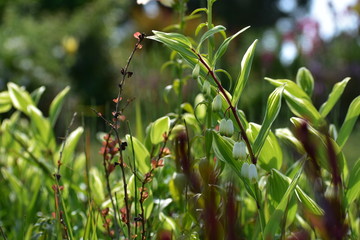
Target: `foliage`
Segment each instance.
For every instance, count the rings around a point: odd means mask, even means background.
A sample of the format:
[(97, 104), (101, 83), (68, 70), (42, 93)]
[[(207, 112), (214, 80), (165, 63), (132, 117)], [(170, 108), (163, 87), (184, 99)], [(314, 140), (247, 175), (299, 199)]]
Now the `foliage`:
[[(181, 22), (176, 32), (153, 31), (153, 35), (148, 37), (140, 33), (133, 34), (137, 41), (121, 74), (117, 97), (113, 99), (114, 109), (110, 118), (93, 108), (93, 112), (108, 126), (109, 132), (98, 134), (102, 146), (99, 152), (101, 157), (97, 164), (91, 164), (89, 157), (90, 146), (83, 126), (73, 129), (73, 119), (69, 124), (61, 143), (57, 142), (53, 130), (69, 88), (65, 88), (53, 99), (47, 117), (37, 106), (45, 89), (39, 88), (31, 93), (11, 81), (6, 90), (0, 93), (0, 112), (10, 116), (2, 119), (0, 131), (0, 177), (3, 196), (0, 200), (0, 226), (2, 237), (12, 239), (180, 239), (283, 239), (290, 238), (313, 239), (356, 239), (360, 238), (359, 219), (359, 181), (360, 158), (352, 167), (342, 150), (353, 129), (359, 115), (359, 96), (349, 106), (347, 115), (339, 131), (326, 118), (340, 98), (350, 78), (346, 78), (335, 85), (327, 100), (319, 109), (312, 102), (312, 92), (316, 83), (310, 71), (305, 68), (300, 69), (295, 80), (265, 78), (275, 88), (267, 98), (266, 109), (261, 125), (250, 121), (239, 106), (250, 78), (257, 40), (248, 47), (239, 66), (238, 77), (233, 79), (225, 69), (217, 68), (228, 47), (246, 28), (230, 36), (226, 36), (226, 27), (212, 24), (212, 6), (215, 0), (208, 0), (207, 9), (196, 10), (193, 14), (206, 14), (207, 21), (198, 29), (195, 37), (185, 36), (184, 31), (186, 1), (178, 0), (173, 7), (179, 11)], [(168, 102), (175, 101), (176, 108), (164, 116), (160, 116), (147, 126), (145, 133), (133, 136), (131, 123), (125, 120), (124, 110), (132, 106), (132, 99), (124, 99), (125, 82), (134, 74), (128, 69), (135, 52), (143, 48), (142, 43), (147, 39), (156, 40), (171, 50), (170, 59), (164, 66), (174, 69), (174, 82), (163, 90)], [(289, 127), (275, 129), (273, 125), (285, 101), (292, 114)], [(182, 100), (182, 90), (189, 81), (196, 81), (199, 90), (193, 104)], [(84, 139), (84, 151), (75, 152), (80, 140)], [(224, 81), (234, 81), (229, 89), (223, 86)], [(139, 109), (137, 119), (142, 119)]]

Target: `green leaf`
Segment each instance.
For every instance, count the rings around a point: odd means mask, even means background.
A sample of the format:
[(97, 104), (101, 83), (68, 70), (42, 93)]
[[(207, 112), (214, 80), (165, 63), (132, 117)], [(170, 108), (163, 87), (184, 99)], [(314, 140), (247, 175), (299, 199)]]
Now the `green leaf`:
[[(232, 78), (231, 76), (226, 70), (222, 69), (217, 69), (213, 72), (218, 73), (224, 73), (228, 79), (229, 81), (229, 89), (231, 89), (233, 84)], [(223, 80), (222, 81), (223, 83)]]
[(230, 42), (243, 32), (249, 28), (251, 27), (249, 26), (247, 26), (239, 31), (233, 35), (225, 39), (219, 47), (216, 52), (213, 59), (212, 66), (214, 67), (218, 59), (222, 57), (226, 51)]
[(298, 186), (297, 186), (295, 191), (300, 202), (311, 212), (316, 215), (320, 216), (324, 215), (324, 210), (311, 198)]
[(252, 63), (255, 51), (256, 45), (258, 40), (255, 40), (252, 44), (247, 50), (242, 59), (241, 64), (241, 71), (239, 75), (234, 89), (232, 101), (231, 101), (234, 106), (237, 106), (237, 104), (243, 91), (249, 77)]
[(275, 134), (275, 135), (286, 143), (294, 147), (299, 153), (304, 154), (305, 152), (305, 151), (301, 143), (293, 134), (289, 129), (290, 128), (279, 128), (281, 129), (276, 129)]
[(197, 52), (200, 52), (201, 45), (202, 45), (204, 41), (208, 39), (210, 37), (219, 32), (224, 31), (227, 29), (223, 26), (221, 25), (217, 25), (219, 26), (216, 26), (210, 29), (201, 36), (203, 37), (201, 37), (197, 47)]
[(285, 84), (284, 96), (286, 100), (287, 104), (290, 109), (296, 116), (304, 118), (308, 120), (316, 126), (323, 124), (323, 120), (320, 114), (313, 105), (311, 100), (309, 96), (297, 85), (292, 81), (284, 79), (276, 80), (269, 78), (264, 78), (268, 81), (273, 85), (277, 87), (281, 86), (281, 85)]
[(282, 199), (271, 216), (265, 227), (264, 232), (264, 238), (267, 239), (271, 239), (275, 236), (277, 231), (281, 225), (282, 220), (286, 211), (288, 204), (292, 196), (302, 173), (304, 162), (300, 165), (300, 168), (297, 174), (292, 181), (282, 198)]
[(51, 125), (52, 126), (54, 126), (59, 115), (62, 107), (63, 106), (63, 102), (65, 97), (68, 93), (70, 89), (69, 85), (68, 87), (64, 88), (53, 100), (50, 105), (49, 112), (49, 117)]
[[(282, 173), (275, 169), (271, 169), (270, 176), (269, 175), (267, 187), (268, 185), (268, 198), (270, 201), (270, 205), (272, 208), (271, 214), (274, 211), (281, 201), (291, 181), (292, 180), (288, 181), (287, 177), (282, 174)], [(295, 198), (291, 198), (291, 201), (289, 202), (286, 220), (287, 220), (287, 222), (286, 226), (287, 226), (293, 222), (295, 218), (297, 207), (297, 203)]]
[(164, 138), (164, 133), (168, 134), (170, 126), (170, 121), (169, 117), (165, 116), (166, 117), (162, 117), (156, 120), (151, 127), (150, 134), (150, 138), (153, 145), (159, 144), (159, 143), (163, 142)]
[(349, 182), (348, 180), (346, 195), (347, 205), (349, 205), (354, 201), (359, 198), (360, 194), (360, 158), (359, 158), (351, 170), (349, 176)]
[[(270, 171), (272, 168), (279, 169), (281, 168), (283, 158), (282, 151), (278, 142), (274, 134), (270, 131), (269, 132), (266, 138), (259, 156), (259, 160), (258, 164), (264, 169), (268, 171)], [(254, 123), (250, 123), (249, 122), (247, 130), (246, 128), (246, 133), (250, 141), (253, 143), (257, 136), (258, 136), (259, 132), (261, 129), (261, 125), (259, 125)]]
[(8, 91), (2, 91), (4, 92), (0, 92), (0, 113), (8, 112), (12, 107), (12, 102), (9, 94)]
[(181, 108), (185, 111), (189, 113), (194, 114), (194, 110), (191, 104), (186, 102), (187, 103), (182, 103), (181, 106)]
[(338, 137), (336, 140), (341, 149), (342, 149), (351, 133), (356, 122), (360, 114), (360, 96), (357, 96), (351, 103), (349, 107), (344, 121), (341, 127), (339, 132)]
[[(134, 146), (135, 160), (136, 166), (140, 173), (144, 174), (150, 171), (150, 154), (146, 148), (137, 138), (133, 137), (131, 142), (131, 137), (130, 135), (126, 135), (126, 139), (128, 146), (125, 150), (124, 153), (125, 159), (130, 158), (132, 158), (133, 155), (132, 150), (132, 142)], [(132, 166), (133, 160), (130, 160), (130, 162)]]
[(331, 93), (329, 94), (328, 99), (320, 108), (319, 111), (322, 117), (326, 117), (335, 105), (343, 93), (344, 90), (347, 84), (350, 80), (350, 78), (345, 78), (344, 80), (335, 84), (333, 88)]
[(90, 183), (91, 192), (93, 193), (92, 196), (96, 204), (96, 205), (101, 206), (101, 205), (105, 199), (104, 187), (103, 182), (104, 182), (98, 169), (94, 167), (92, 167), (89, 173), (90, 179), (89, 183)]
[(279, 112), (281, 107), (281, 103), (282, 93), (284, 89), (284, 85), (280, 87), (276, 88), (270, 95), (268, 99), (267, 106), (265, 114), (265, 117), (258, 135), (257, 136), (253, 145), (253, 150), (255, 155), (259, 154), (267, 136), (268, 136), (271, 127)]
[(40, 99), (46, 88), (43, 86), (42, 86), (38, 88), (31, 93), (31, 96), (35, 104), (37, 105)]
[(219, 134), (213, 131), (212, 132), (213, 138), (212, 145), (215, 155), (218, 159), (228, 164), (238, 176), (243, 181), (247, 191), (254, 199), (256, 199), (255, 192), (253, 188), (248, 179), (245, 179), (241, 174), (241, 169), (243, 162), (239, 161), (236, 161), (232, 156), (232, 151), (234, 143), (232, 139), (225, 137), (220, 136)]
[(194, 10), (190, 15), (190, 16), (193, 15), (194, 15), (200, 12), (205, 12), (207, 15), (208, 10), (207, 12), (207, 8), (198, 8)]
[(54, 144), (53, 133), (50, 124), (49, 120), (43, 116), (42, 112), (37, 108), (34, 106), (30, 105), (27, 110), (29, 114), (31, 120), (40, 136), (40, 140), (46, 145), (49, 145), (50, 143)]
[(195, 31), (195, 36), (197, 36), (201, 30), (202, 29), (206, 26), (208, 25), (206, 23), (202, 23), (198, 25)]
[(311, 73), (307, 68), (303, 67), (299, 69), (297, 73), (296, 80), (297, 85), (301, 87), (308, 96), (311, 97), (313, 92), (314, 85), (314, 81), (313, 77)]
[(173, 38), (173, 39), (168, 36), (164, 34), (160, 34), (156, 31), (153, 32), (157, 34), (146, 38), (158, 41), (164, 44), (172, 50), (176, 51), (178, 53), (185, 59), (190, 62), (194, 64), (197, 62), (197, 56), (191, 49), (191, 42), (185, 43), (185, 40), (180, 38), (181, 39)]
[(65, 164), (69, 164), (71, 159), (74, 158), (75, 150), (79, 140), (84, 130), (83, 127), (79, 127), (76, 129), (68, 135), (67, 139), (63, 140), (66, 141), (62, 157), (62, 162)]
[(28, 106), (35, 106), (35, 105), (29, 93), (25, 90), (21, 88), (17, 85), (15, 83), (9, 82), (7, 85), (10, 98), (14, 107), (19, 110), (23, 112), (28, 115), (29, 115), (28, 108)]

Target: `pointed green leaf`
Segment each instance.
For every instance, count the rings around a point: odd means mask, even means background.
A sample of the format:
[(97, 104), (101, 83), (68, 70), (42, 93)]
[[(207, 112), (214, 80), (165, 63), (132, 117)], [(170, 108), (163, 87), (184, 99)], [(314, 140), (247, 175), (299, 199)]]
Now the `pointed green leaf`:
[[(268, 171), (270, 171), (272, 168), (279, 169), (281, 168), (283, 158), (282, 151), (278, 142), (274, 134), (269, 130), (269, 132), (265, 139), (261, 152), (260, 152), (258, 164), (264, 169)], [(259, 125), (254, 123), (250, 123), (249, 122), (247, 130), (246, 128), (246, 133), (250, 141), (253, 143), (256, 138), (258, 135), (261, 128), (261, 125)]]
[(345, 78), (344, 80), (335, 84), (333, 88), (331, 93), (329, 94), (328, 99), (320, 108), (319, 111), (322, 117), (326, 117), (335, 105), (343, 93), (344, 90), (347, 84), (350, 80), (350, 78)]
[(202, 23), (198, 25), (195, 31), (195, 36), (197, 36), (201, 30), (202, 29), (206, 26), (208, 25), (206, 23)]
[(28, 110), (28, 106), (35, 106), (35, 105), (29, 93), (25, 90), (14, 83), (10, 82), (7, 84), (8, 88), (9, 96), (10, 96), (13, 106), (17, 109), (23, 112), (28, 115), (29, 114)]
[[(134, 145), (135, 161), (137, 169), (141, 172), (140, 173), (144, 174), (150, 171), (150, 154), (146, 148), (137, 138), (133, 137), (131, 142), (131, 137), (130, 135), (126, 135), (126, 139), (128, 146), (125, 150), (124, 152), (125, 156), (125, 159), (130, 158), (132, 158), (133, 154), (132, 153), (132, 142)], [(133, 165), (133, 160), (130, 160), (131, 165)]]
[(218, 159), (228, 164), (238, 176), (238, 177), (242, 179), (246, 188), (246, 189), (251, 196), (255, 199), (256, 199), (255, 193), (253, 188), (250, 184), (249, 180), (244, 178), (241, 174), (241, 169), (243, 162), (235, 160), (232, 155), (232, 151), (234, 143), (232, 139), (225, 137), (220, 136), (219, 134), (213, 131), (212, 132), (213, 138), (212, 145), (215, 155)]
[(31, 94), (31, 96), (35, 104), (37, 105), (42, 95), (46, 89), (44, 86), (42, 86), (34, 90)]
[(354, 201), (357, 199), (359, 199), (360, 193), (360, 158), (359, 158), (351, 170), (349, 175), (349, 179), (347, 187), (346, 195), (347, 205), (349, 205)]
[(102, 206), (101, 205), (105, 199), (105, 192), (103, 183), (105, 182), (101, 177), (101, 175), (99, 171), (96, 167), (92, 167), (89, 172), (90, 180), (91, 181), (89, 181), (93, 199), (98, 206)]
[(202, 35), (202, 36), (197, 47), (197, 51), (200, 52), (201, 45), (202, 45), (205, 40), (217, 33), (223, 31), (227, 30), (226, 29), (224, 26), (220, 25), (219, 25), (217, 26), (216, 26), (210, 29)]
[(168, 134), (170, 126), (170, 121), (169, 117), (165, 116), (156, 120), (151, 127), (150, 134), (150, 138), (153, 145), (159, 144), (159, 143), (163, 142), (164, 138), (164, 134)]
[(290, 109), (296, 116), (304, 118), (308, 120), (315, 125), (319, 125), (323, 124), (323, 120), (320, 114), (313, 105), (311, 100), (309, 96), (297, 85), (292, 81), (284, 79), (276, 80), (269, 78), (264, 78), (268, 81), (273, 85), (277, 87), (281, 86), (281, 85), (285, 84), (284, 96), (286, 100), (287, 104)]
[(271, 216), (265, 227), (264, 232), (264, 238), (267, 239), (273, 239), (273, 238), (276, 234), (279, 228), (283, 218), (289, 202), (293, 194), (300, 177), (302, 173), (304, 162), (300, 165), (300, 168), (297, 174), (292, 181), (282, 198), (282, 199)]
[(232, 100), (231, 101), (234, 106), (237, 106), (237, 104), (243, 91), (249, 77), (252, 63), (255, 51), (256, 45), (258, 40), (255, 40), (252, 44), (247, 50), (242, 59), (241, 64), (241, 71), (239, 75), (234, 89), (233, 96)]
[(8, 91), (2, 91), (4, 92), (0, 92), (0, 113), (8, 112), (12, 107), (12, 102), (9, 94)]
[(230, 42), (243, 32), (249, 28), (251, 27), (249, 26), (247, 26), (239, 31), (233, 35), (225, 39), (219, 47), (216, 52), (214, 56), (213, 62), (212, 65), (214, 67), (218, 59), (222, 57), (226, 51)]
[(54, 126), (59, 115), (62, 107), (63, 106), (63, 102), (65, 97), (68, 93), (70, 91), (70, 87), (68, 86), (62, 90), (53, 100), (50, 105), (49, 112), (49, 117), (51, 125), (52, 126)]
[(324, 210), (311, 198), (298, 186), (296, 188), (296, 193), (299, 200), (309, 211), (316, 215), (320, 216), (324, 215)]
[(314, 86), (314, 81), (313, 77), (311, 73), (307, 68), (303, 67), (299, 69), (297, 73), (296, 80), (297, 85), (301, 87), (308, 96), (311, 97), (312, 95), (313, 90)]
[(265, 114), (265, 117), (258, 135), (257, 136), (253, 145), (253, 150), (255, 155), (259, 154), (272, 125), (277, 116), (279, 112), (281, 107), (281, 103), (282, 93), (284, 89), (284, 86), (283, 86), (276, 88), (269, 96), (266, 110)]
[(35, 106), (29, 105), (27, 111), (28, 112), (31, 120), (40, 136), (40, 140), (46, 145), (48, 145), (52, 142), (54, 141), (53, 136), (52, 128), (51, 128), (49, 120), (43, 116), (42, 112), (37, 108)]
[(207, 11), (208, 13), (207, 8), (198, 8), (194, 10), (190, 15), (190, 16), (193, 15), (194, 15), (200, 12), (204, 12), (207, 13)]
[(360, 114), (360, 96), (357, 96), (351, 103), (349, 107), (344, 121), (341, 127), (339, 132), (338, 137), (336, 140), (341, 149), (342, 149), (350, 135), (357, 120)]
[(289, 144), (295, 148), (299, 153), (304, 154), (305, 152), (301, 143), (293, 134), (289, 129), (290, 128), (279, 128), (281, 129), (276, 129), (275, 134), (278, 138), (284, 141), (285, 143)]
[(76, 129), (68, 135), (67, 139), (63, 140), (66, 141), (62, 157), (62, 162), (65, 164), (69, 164), (71, 160), (72, 159), (74, 158), (75, 150), (79, 140), (84, 131), (83, 127), (79, 127)]

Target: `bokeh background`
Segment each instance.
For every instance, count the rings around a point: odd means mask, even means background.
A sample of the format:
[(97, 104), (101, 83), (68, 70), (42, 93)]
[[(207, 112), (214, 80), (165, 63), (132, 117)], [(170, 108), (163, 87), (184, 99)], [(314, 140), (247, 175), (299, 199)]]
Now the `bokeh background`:
[[(105, 128), (104, 123), (90, 110), (90, 106), (95, 107), (105, 114), (110, 113), (113, 106), (112, 99), (116, 97), (121, 68), (124, 66), (136, 40), (132, 33), (139, 31), (151, 36), (151, 30), (164, 30), (170, 25), (178, 23), (177, 12), (155, 0), (143, 5), (131, 0), (0, 0), (0, 90), (5, 90), (7, 82), (12, 81), (24, 86), (30, 91), (44, 85), (47, 89), (40, 104), (45, 113), (53, 97), (66, 86), (71, 85), (71, 93), (57, 127), (58, 131), (64, 131), (74, 111), (81, 114), (94, 133)], [(224, 25), (228, 30), (229, 35), (248, 25), (252, 27), (230, 45), (226, 56), (222, 58), (221, 66), (236, 78), (242, 56), (254, 39), (260, 39), (249, 81), (240, 106), (252, 121), (261, 122), (267, 97), (273, 88), (264, 81), (265, 77), (294, 79), (298, 68), (304, 66), (311, 70), (316, 80), (314, 98), (315, 106), (319, 107), (326, 99), (333, 85), (346, 77), (352, 78), (334, 112), (328, 118), (339, 125), (345, 116), (347, 108), (352, 99), (360, 94), (360, 38), (359, 34), (360, 14), (360, 1), (356, 0), (218, 0), (214, 5), (214, 23)], [(142, 50), (136, 53), (130, 69), (135, 75), (125, 84), (125, 98), (135, 97), (134, 105), (138, 105), (141, 110), (143, 126), (173, 109), (171, 99), (167, 104), (163, 97), (163, 88), (174, 80), (171, 68), (160, 71), (162, 64), (169, 59), (170, 52), (160, 44), (146, 40)], [(205, 16), (201, 15), (186, 22), (185, 33), (193, 37), (198, 24), (205, 21)], [(184, 89), (184, 100), (192, 103), (197, 86), (194, 81), (189, 80)], [(358, 125), (349, 145), (348, 155), (359, 156), (356, 140), (360, 138)], [(189, 0), (187, 14), (197, 8), (206, 6), (206, 0)], [(135, 108), (129, 107), (125, 113), (130, 122), (134, 122)], [(278, 125), (288, 121), (290, 114), (286, 111), (281, 113)]]

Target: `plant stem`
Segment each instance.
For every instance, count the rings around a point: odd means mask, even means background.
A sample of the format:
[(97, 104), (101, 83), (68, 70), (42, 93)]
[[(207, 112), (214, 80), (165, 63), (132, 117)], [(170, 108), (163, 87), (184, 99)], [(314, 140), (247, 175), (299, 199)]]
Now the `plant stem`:
[[(208, 0), (207, 3), (207, 18), (208, 30), (212, 29), (212, 8), (213, 0)], [(210, 59), (212, 58), (213, 46), (213, 37), (210, 37), (208, 41), (208, 59)]]
[(217, 78), (214, 72), (210, 67), (204, 60), (201, 55), (197, 53), (195, 49), (191, 49), (198, 57), (200, 61), (206, 68), (217, 85), (220, 91), (229, 105), (230, 110), (231, 110), (236, 121), (238, 126), (239, 126), (241, 135), (243, 139), (247, 146), (251, 160), (252, 163), (256, 165), (257, 161), (257, 159), (254, 154), (248, 137), (247, 136), (244, 128), (237, 113), (236, 107), (232, 105), (231, 101), (227, 94), (225, 90), (218, 79)]
[(110, 199), (113, 209), (114, 213), (114, 217), (115, 233), (115, 237), (117, 236), (119, 232), (119, 228), (117, 215), (117, 211), (113, 198), (111, 190), (110, 181), (110, 177), (109, 179), (110, 174), (108, 170), (108, 166), (106, 158), (107, 154), (107, 150), (106, 150), (109, 144), (110, 136), (110, 132), (109, 132), (106, 139), (106, 143), (104, 147), (105, 149), (103, 155), (103, 162), (104, 170), (105, 174), (106, 186)]

